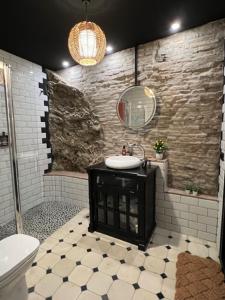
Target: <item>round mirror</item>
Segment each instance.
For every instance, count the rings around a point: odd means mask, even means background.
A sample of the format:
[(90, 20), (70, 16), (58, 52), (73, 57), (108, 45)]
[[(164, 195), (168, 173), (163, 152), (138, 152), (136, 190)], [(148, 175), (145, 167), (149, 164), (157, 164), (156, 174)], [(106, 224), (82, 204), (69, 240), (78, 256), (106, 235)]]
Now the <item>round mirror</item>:
[(142, 128), (148, 124), (152, 119), (155, 113), (156, 109), (156, 100), (154, 94), (152, 90), (146, 87), (142, 86), (132, 86), (125, 90), (122, 94), (117, 104), (117, 113), (120, 120), (123, 125), (128, 128), (133, 129), (137, 129)]

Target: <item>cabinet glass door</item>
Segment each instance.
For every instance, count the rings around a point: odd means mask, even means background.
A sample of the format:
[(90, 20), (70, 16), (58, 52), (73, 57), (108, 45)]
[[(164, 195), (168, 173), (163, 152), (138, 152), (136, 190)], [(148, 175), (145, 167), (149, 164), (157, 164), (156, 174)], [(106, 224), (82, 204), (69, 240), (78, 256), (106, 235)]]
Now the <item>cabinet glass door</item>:
[(134, 234), (138, 234), (139, 233), (138, 224), (138, 200), (137, 195), (135, 192), (129, 191), (131, 192), (124, 193), (120, 193), (118, 198), (118, 202), (119, 222), (119, 226), (120, 230), (126, 231), (130, 232)]
[(105, 225), (114, 226), (115, 222), (115, 218), (114, 214), (115, 208), (115, 202), (116, 196), (114, 192), (112, 190), (103, 188), (105, 189), (100, 189), (97, 194), (97, 215), (98, 223), (101, 223)]
[(127, 212), (128, 200), (129, 202), (127, 195), (125, 194), (119, 194), (118, 201), (119, 220), (119, 228), (122, 230), (126, 231), (128, 226), (127, 223)]
[(106, 208), (107, 214), (106, 219), (107, 219), (106, 223), (109, 225), (113, 226), (114, 224), (114, 209), (115, 197), (113, 193), (109, 191), (106, 195)]
[(136, 234), (138, 234), (139, 230), (138, 225), (138, 198), (136, 193), (132, 192), (130, 192), (130, 198), (129, 215), (129, 223), (130, 231)]

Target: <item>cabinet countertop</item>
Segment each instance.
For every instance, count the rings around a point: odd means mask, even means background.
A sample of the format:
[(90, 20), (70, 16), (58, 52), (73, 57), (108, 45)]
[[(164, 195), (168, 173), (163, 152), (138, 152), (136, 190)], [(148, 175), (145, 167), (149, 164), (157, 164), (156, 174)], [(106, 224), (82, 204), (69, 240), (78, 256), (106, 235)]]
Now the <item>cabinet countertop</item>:
[(97, 164), (87, 167), (87, 171), (88, 173), (93, 170), (97, 171), (101, 171), (109, 173), (113, 173), (119, 175), (131, 175), (136, 176), (147, 177), (151, 174), (155, 172), (158, 167), (159, 166), (151, 166), (151, 165), (144, 168), (141, 166), (137, 168), (129, 169), (118, 169), (108, 168), (105, 164), (104, 162)]

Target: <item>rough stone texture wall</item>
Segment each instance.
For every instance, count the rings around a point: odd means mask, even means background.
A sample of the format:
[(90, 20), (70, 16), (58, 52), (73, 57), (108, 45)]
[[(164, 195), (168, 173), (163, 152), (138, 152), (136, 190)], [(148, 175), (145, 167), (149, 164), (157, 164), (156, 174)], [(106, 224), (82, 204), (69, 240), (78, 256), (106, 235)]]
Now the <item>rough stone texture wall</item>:
[(62, 170), (79, 171), (84, 172), (86, 167), (91, 164), (97, 163), (103, 159), (102, 151), (103, 145), (103, 140), (101, 126), (97, 117), (90, 106), (88, 101), (79, 90), (63, 82), (59, 76), (49, 71), (48, 72), (49, 107), (49, 122), (50, 140), (52, 148), (53, 160), (53, 170)]
[(167, 153), (169, 161), (168, 182), (170, 187), (183, 189), (186, 182), (193, 181), (199, 185), (204, 193), (216, 196), (218, 189), (218, 182), (220, 143), (221, 115), (221, 102), (223, 86), (223, 46), (225, 34), (225, 19), (186, 31), (155, 41), (140, 45), (138, 53), (138, 67), (140, 84), (153, 89), (157, 99), (157, 112), (150, 125), (144, 131), (134, 132), (124, 128), (117, 119), (116, 104), (124, 89), (134, 84), (134, 49), (129, 49), (109, 55), (97, 66), (86, 68), (77, 66), (59, 71), (60, 75), (69, 83), (85, 93), (91, 101), (104, 131), (104, 154), (107, 155), (120, 153), (122, 146), (125, 142), (139, 142), (145, 147), (147, 156), (154, 155), (152, 144), (158, 138), (166, 139), (169, 147)]

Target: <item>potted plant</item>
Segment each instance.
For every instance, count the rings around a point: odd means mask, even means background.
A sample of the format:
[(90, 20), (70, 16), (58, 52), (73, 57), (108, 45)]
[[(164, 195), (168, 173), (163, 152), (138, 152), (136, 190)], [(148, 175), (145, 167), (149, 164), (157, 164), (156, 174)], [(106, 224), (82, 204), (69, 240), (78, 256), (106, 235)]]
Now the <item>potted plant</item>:
[(164, 159), (163, 158), (164, 153), (167, 148), (167, 146), (164, 141), (160, 140), (156, 140), (155, 145), (154, 143), (153, 149), (155, 150), (156, 154), (156, 159), (160, 160)]
[(185, 190), (185, 191), (187, 194), (191, 194), (192, 190), (192, 185), (193, 187), (192, 183), (188, 183), (187, 185), (186, 183)]
[(193, 185), (192, 189), (192, 193), (195, 197), (196, 196), (199, 194), (200, 190), (200, 189), (197, 185)]

